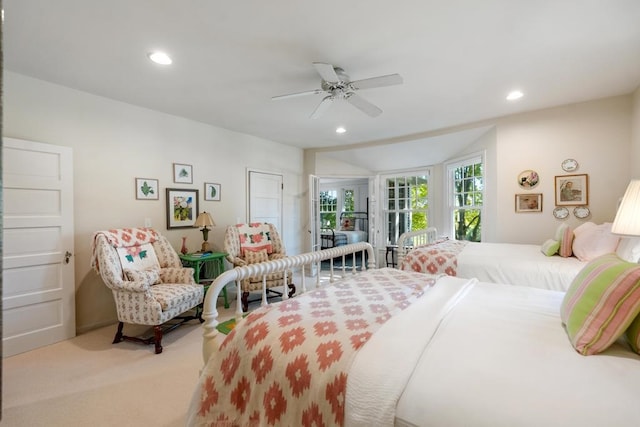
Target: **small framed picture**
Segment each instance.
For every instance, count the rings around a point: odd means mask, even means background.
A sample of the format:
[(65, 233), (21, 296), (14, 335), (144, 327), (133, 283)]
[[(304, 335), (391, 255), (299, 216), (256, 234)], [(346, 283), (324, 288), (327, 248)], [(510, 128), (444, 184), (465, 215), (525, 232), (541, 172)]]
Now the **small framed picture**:
[(136, 199), (141, 200), (159, 200), (158, 187), (158, 179), (142, 178), (135, 178), (136, 195)]
[(199, 213), (198, 206), (198, 190), (194, 189), (176, 189), (166, 188), (167, 208), (167, 229), (182, 228), (189, 228), (193, 226)]
[(182, 183), (193, 184), (193, 176), (192, 165), (175, 163), (174, 162), (173, 167), (174, 183)]
[(559, 206), (580, 206), (588, 204), (588, 174), (580, 174), (578, 175), (569, 175), (555, 176), (555, 204)]
[(216, 183), (204, 183), (204, 200), (209, 201), (221, 201), (221, 185)]
[(528, 193), (524, 194), (515, 194), (515, 212), (519, 213), (524, 212), (542, 212), (542, 193)]

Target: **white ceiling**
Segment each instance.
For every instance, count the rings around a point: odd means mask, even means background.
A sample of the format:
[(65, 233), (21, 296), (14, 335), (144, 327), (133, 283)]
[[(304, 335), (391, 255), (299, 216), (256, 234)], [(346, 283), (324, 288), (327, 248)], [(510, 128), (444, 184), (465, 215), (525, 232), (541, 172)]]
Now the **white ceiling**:
[[(640, 84), (640, 0), (404, 0), (392, 1), (353, 0), (345, 1), (254, 0), (238, 1), (208, 0), (4, 0), (4, 66), (8, 70), (121, 101), (304, 148), (319, 148), (397, 139), (505, 115), (633, 92)], [(324, 95), (317, 95), (272, 101), (272, 96), (314, 89), (321, 83), (312, 62), (327, 62), (343, 68), (353, 80), (398, 72), (404, 79), (403, 85), (363, 90), (358, 93), (384, 111), (378, 118), (370, 118), (346, 102), (337, 102), (319, 119), (308, 118)], [(170, 67), (150, 63), (146, 54), (155, 49), (165, 50), (175, 61)], [(526, 96), (513, 104), (505, 100), (506, 94), (518, 87)], [(446, 142), (437, 138), (414, 143), (421, 148)], [(349, 131), (339, 136), (334, 131), (339, 124)], [(387, 150), (387, 158), (402, 150)]]

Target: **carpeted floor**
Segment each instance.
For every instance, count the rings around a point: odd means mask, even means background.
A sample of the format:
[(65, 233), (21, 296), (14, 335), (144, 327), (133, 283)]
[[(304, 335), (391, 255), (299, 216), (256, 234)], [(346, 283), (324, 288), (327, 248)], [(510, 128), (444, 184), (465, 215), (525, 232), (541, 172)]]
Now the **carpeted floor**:
[[(86, 333), (69, 340), (3, 359), (3, 409), (0, 427), (19, 426), (80, 427), (136, 427), (140, 426), (169, 427), (184, 426), (188, 407), (202, 364), (202, 329), (198, 321), (191, 321), (163, 337), (163, 353), (155, 356), (153, 347), (130, 342), (112, 343), (116, 328), (116, 324)], [(220, 322), (234, 317), (234, 308), (224, 309), (220, 301), (218, 308)], [(125, 325), (125, 333), (131, 333), (133, 327), (142, 334), (147, 328)], [(309, 290), (315, 287), (314, 280), (307, 278), (305, 288)], [(300, 292), (302, 288), (301, 278), (297, 277), (294, 281)], [(260, 306), (260, 302), (250, 304), (250, 311)], [(235, 301), (236, 293), (231, 291), (229, 301)]]

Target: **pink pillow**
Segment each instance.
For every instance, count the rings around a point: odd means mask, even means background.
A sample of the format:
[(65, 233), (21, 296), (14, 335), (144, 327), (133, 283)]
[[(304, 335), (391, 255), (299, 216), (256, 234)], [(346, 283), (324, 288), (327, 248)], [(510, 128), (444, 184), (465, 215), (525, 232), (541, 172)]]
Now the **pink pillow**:
[(570, 257), (573, 253), (572, 249), (574, 237), (574, 232), (570, 227), (566, 227), (563, 231), (560, 248), (558, 253), (562, 257)]
[(611, 233), (611, 223), (605, 223), (598, 225), (591, 223), (585, 223), (578, 227), (574, 230), (573, 253), (580, 261), (589, 261), (602, 255), (615, 252), (619, 242), (619, 236), (615, 235)]

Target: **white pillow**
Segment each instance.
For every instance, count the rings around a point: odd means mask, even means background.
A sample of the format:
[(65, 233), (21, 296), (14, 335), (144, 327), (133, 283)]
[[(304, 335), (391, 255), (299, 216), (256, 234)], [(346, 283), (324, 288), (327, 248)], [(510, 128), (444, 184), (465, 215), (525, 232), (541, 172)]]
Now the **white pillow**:
[(624, 236), (626, 237), (621, 237), (618, 246), (616, 250), (617, 255), (622, 259), (629, 262), (638, 263), (640, 259), (640, 237), (632, 237)]
[(147, 270), (160, 269), (160, 265), (154, 250), (152, 244), (148, 243), (147, 244), (116, 248), (121, 264), (123, 269), (138, 270)]
[(594, 227), (598, 227), (595, 223), (591, 222), (585, 222), (574, 229), (574, 236), (576, 237), (581, 233)]
[(620, 237), (611, 233), (611, 223), (605, 223), (598, 225), (594, 224), (586, 227), (583, 227), (590, 223), (585, 223), (578, 227), (574, 230), (573, 253), (580, 261), (589, 261), (599, 256), (609, 253), (615, 253)]

